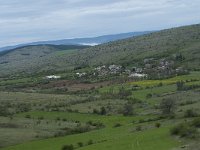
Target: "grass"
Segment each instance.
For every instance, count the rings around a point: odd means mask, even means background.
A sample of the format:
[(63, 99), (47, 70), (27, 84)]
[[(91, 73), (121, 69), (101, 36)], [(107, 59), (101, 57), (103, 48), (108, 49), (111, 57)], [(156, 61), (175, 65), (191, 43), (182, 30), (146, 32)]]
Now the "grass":
[[(100, 119), (100, 121), (106, 124), (106, 128), (82, 134), (66, 136), (67, 137), (55, 138), (49, 139), (36, 141), (22, 144), (2, 149), (3, 150), (19, 150), (24, 149), (33, 150), (37, 149), (38, 150), (61, 150), (62, 145), (69, 144), (73, 144), (76, 146), (79, 141), (85, 144), (90, 140), (94, 141), (92, 145), (87, 145), (79, 149), (87, 150), (98, 149), (103, 149), (116, 150), (114, 149), (122, 150), (127, 149), (148, 150), (152, 150), (156, 148), (163, 150), (167, 150), (175, 147), (180, 144), (169, 135), (169, 127), (163, 127), (159, 129), (152, 128), (146, 129), (142, 132), (138, 132), (134, 131), (134, 126), (131, 122), (131, 120), (137, 120), (142, 117), (137, 117), (103, 116), (88, 115), (82, 114), (78, 114), (68, 113), (70, 114), (62, 113), (46, 113), (36, 112), (32, 112), (31, 115), (36, 116), (42, 115), (48, 118), (53, 118), (58, 116), (61, 117), (65, 117), (73, 119), (78, 119), (84, 121), (91, 120), (95, 121)], [(111, 127), (115, 121), (122, 124), (122, 126), (118, 128)], [(146, 123), (142, 125), (147, 125)]]
[[(30, 150), (61, 150), (62, 146), (68, 144), (73, 144), (77, 148), (78, 142), (82, 142), (84, 146), (79, 149), (87, 150), (99, 150), (103, 149), (108, 150), (122, 150), (126, 149), (141, 150), (151, 150), (155, 149), (164, 150), (169, 150), (173, 148), (177, 148), (181, 143), (170, 135), (169, 131), (172, 125), (182, 119), (184, 112), (189, 109), (194, 109), (199, 111), (200, 100), (199, 97), (199, 93), (192, 90), (188, 91), (176, 91), (176, 82), (182, 80), (191, 85), (198, 84), (199, 81), (193, 81), (199, 79), (199, 72), (192, 72), (191, 74), (172, 78), (159, 81), (149, 80), (144, 84), (147, 81), (139, 81), (141, 87), (137, 90), (132, 90), (132, 89), (134, 83), (128, 83), (124, 84), (124, 87), (133, 91), (132, 92), (132, 97), (139, 99), (143, 102), (134, 104), (134, 107), (137, 114), (136, 116), (125, 116), (114, 113), (107, 116), (91, 114), (91, 108), (95, 108), (99, 109), (102, 106), (106, 106), (110, 105), (117, 111), (120, 107), (122, 108), (127, 101), (126, 99), (101, 99), (101, 95), (108, 91), (112, 87), (116, 93), (121, 86), (122, 85), (116, 85), (100, 88), (98, 93), (91, 93), (99, 98), (95, 100), (83, 102), (87, 98), (86, 95), (47, 94), (16, 92), (0, 92), (0, 100), (2, 103), (9, 102), (12, 104), (23, 103), (31, 104), (33, 109), (29, 112), (19, 113), (15, 114), (13, 120), (9, 120), (8, 118), (0, 118), (1, 123), (8, 123), (18, 125), (18, 128), (7, 128), (1, 127), (0, 130), (0, 142), (5, 143), (3, 150), (21, 150), (25, 149)], [(70, 135), (62, 137), (52, 138), (54, 133), (58, 131), (62, 132), (61, 128), (74, 126), (73, 122), (79, 121), (82, 125), (90, 121), (103, 123), (106, 127), (80, 134)], [(159, 117), (160, 110), (154, 107), (159, 104), (162, 98), (173, 97), (177, 102), (177, 109), (175, 113), (177, 117), (173, 120), (167, 119), (152, 121), (151, 120)], [(45, 108), (48, 106), (59, 108), (59, 110), (48, 112), (39, 108)], [(83, 113), (71, 112), (61, 112), (65, 111), (64, 107), (70, 108), (72, 110), (77, 110)], [(39, 118), (43, 118), (40, 125), (33, 125)], [(162, 124), (160, 128), (155, 127), (155, 122), (159, 122)], [(142, 127), (142, 131), (135, 131), (138, 124)], [(122, 126), (115, 128), (114, 126), (119, 123)], [(94, 144), (88, 145), (87, 143), (92, 140)], [(152, 97), (146, 98), (147, 94), (152, 94)], [(145, 88), (151, 83), (153, 84), (149, 88)], [(22, 125), (26, 125), (30, 125), (27, 129)], [(162, 82), (162, 87), (156, 84)], [(78, 103), (70, 104), (70, 102), (77, 102)], [(30, 119), (25, 117), (30, 115)], [(35, 138), (38, 134), (40, 138)], [(46, 124), (47, 120), (50, 124)], [(65, 122), (62, 120), (68, 120)]]
[(91, 114), (78, 113), (60, 112), (39, 112), (33, 111), (35, 112), (22, 113), (17, 115), (17, 117), (24, 117), (27, 115), (29, 115), (34, 118), (43, 117), (46, 119), (52, 119), (54, 120), (59, 117), (60, 119), (64, 118), (68, 120), (71, 120), (83, 122), (93, 121), (94, 122), (101, 122), (107, 126), (108, 127), (112, 127), (117, 123), (119, 122), (123, 124), (129, 124), (133, 122), (134, 121), (147, 118), (151, 118), (155, 117), (151, 115), (147, 116), (128, 117), (125, 117), (121, 115), (104, 116)]
[(188, 75), (177, 76), (172, 78), (161, 80), (146, 80), (134, 82), (129, 83), (132, 85), (137, 85), (143, 87), (150, 87), (155, 86), (161, 83), (164, 85), (174, 84), (179, 81), (194, 80), (200, 80), (200, 72), (192, 72)]

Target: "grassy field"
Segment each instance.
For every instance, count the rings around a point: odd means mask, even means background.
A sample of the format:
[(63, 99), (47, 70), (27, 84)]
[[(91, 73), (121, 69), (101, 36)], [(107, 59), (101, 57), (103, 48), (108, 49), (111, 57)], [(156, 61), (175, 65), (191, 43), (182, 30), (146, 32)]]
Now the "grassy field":
[[(93, 90), (89, 90), (90, 94), (86, 93), (74, 94), (48, 94), (20, 92), (0, 92), (0, 101), (2, 106), (9, 108), (5, 111), (13, 112), (11, 115), (0, 117), (0, 144), (2, 150), (24, 150), (62, 150), (62, 146), (73, 144), (75, 149), (92, 150), (99, 150), (103, 149), (108, 150), (122, 150), (126, 149), (135, 150), (152, 150), (156, 149), (163, 150), (168, 150), (177, 149), (184, 144), (185, 139), (180, 139), (170, 134), (170, 129), (175, 125), (184, 121), (189, 121), (193, 118), (184, 117), (187, 111), (192, 110), (198, 113), (200, 104), (199, 87), (189, 90), (177, 91), (176, 81), (184, 81), (186, 86), (199, 85), (199, 72), (193, 72), (190, 74), (162, 80), (152, 80), (132, 82), (128, 82), (122, 85), (116, 84), (106, 86)], [(168, 118), (163, 117), (159, 106), (162, 100), (170, 98), (176, 101), (176, 109), (172, 117)], [(122, 86), (127, 90), (131, 90), (131, 95), (125, 98), (116, 97), (110, 98), (105, 95), (112, 90), (116, 94)], [(124, 106), (130, 101), (134, 102), (133, 104), (134, 114), (130, 116), (124, 116), (122, 113)], [(102, 107), (106, 107), (107, 115), (96, 114), (92, 111), (95, 109), (100, 111)], [(72, 131), (81, 127), (88, 127), (85, 131), (72, 132), (68, 134), (65, 133), (65, 129)], [(25, 104), (31, 107), (28, 111), (20, 108)], [(160, 128), (156, 127), (156, 123), (161, 123)], [(102, 126), (98, 128), (95, 124), (101, 124)], [(163, 85), (158, 85), (161, 81)]]
[[(82, 142), (86, 146), (84, 146), (79, 149), (88, 149), (86, 150), (95, 149), (117, 149), (121, 150), (126, 149), (138, 149), (138, 150), (142, 149), (146, 150), (158, 148), (162, 150), (167, 150), (174, 147), (178, 146), (180, 143), (173, 138), (169, 134), (169, 127), (166, 127), (168, 123), (164, 124), (162, 128), (157, 129), (154, 127), (154, 123), (142, 123), (143, 131), (136, 131), (135, 128), (137, 124), (133, 124), (132, 122), (141, 119), (149, 118), (150, 116), (133, 117), (113, 116), (104, 116), (104, 117), (92, 115), (85, 114), (63, 113), (49, 113), (33, 112), (31, 113), (27, 113), (34, 117), (44, 116), (44, 118), (53, 119), (59, 116), (65, 118), (83, 121), (89, 121), (87, 120), (96, 121), (100, 121), (104, 123), (106, 127), (103, 129), (101, 129), (87, 133), (75, 135), (72, 135), (60, 138), (55, 138), (27, 143), (12, 147), (5, 148), (5, 150), (31, 149), (30, 150), (36, 149), (41, 150), (49, 149), (47, 150), (57, 150), (61, 149), (62, 145), (69, 144), (74, 144), (76, 147), (78, 142)], [(117, 128), (113, 128), (114, 123), (120, 123), (123, 125)], [(90, 140), (94, 141), (91, 145), (87, 145), (87, 142)], [(22, 117), (26, 114), (22, 114), (17, 117)]]

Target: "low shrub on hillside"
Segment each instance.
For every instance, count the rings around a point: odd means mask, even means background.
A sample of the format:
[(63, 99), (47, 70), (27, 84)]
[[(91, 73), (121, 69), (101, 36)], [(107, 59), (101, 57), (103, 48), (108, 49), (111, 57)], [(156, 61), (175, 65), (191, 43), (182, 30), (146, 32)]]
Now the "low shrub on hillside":
[(196, 112), (192, 109), (188, 109), (187, 111), (186, 109), (184, 116), (187, 118), (193, 117), (197, 117), (198, 116), (197, 112)]
[(128, 103), (124, 105), (123, 112), (122, 112), (124, 116), (130, 116), (134, 114), (134, 112), (133, 105), (130, 103)]
[(200, 119), (196, 120), (196, 119), (191, 123), (186, 123), (188, 122), (181, 123), (173, 127), (170, 131), (172, 135), (177, 135), (181, 137), (194, 138), (197, 136), (198, 131), (196, 127), (198, 127), (200, 124)]
[(158, 128), (160, 128), (161, 124), (162, 123), (157, 122), (156, 124), (155, 122), (155, 127)]
[(200, 118), (197, 118), (192, 121), (192, 125), (198, 128), (200, 128)]
[(115, 128), (120, 127), (123, 125), (119, 123), (116, 123), (113, 127)]
[(87, 144), (90, 145), (92, 145), (94, 143), (93, 140), (89, 140)]
[(188, 123), (181, 123), (177, 125), (171, 129), (171, 134), (173, 135), (177, 135), (181, 137), (185, 137), (192, 138), (196, 137), (197, 129), (193, 126), (192, 126)]
[(79, 142), (77, 143), (78, 147), (83, 147), (85, 145), (81, 142)]
[(142, 127), (143, 126), (140, 125), (136, 126), (136, 131), (142, 131)]
[(62, 148), (62, 150), (74, 150), (74, 146), (72, 145), (64, 145)]

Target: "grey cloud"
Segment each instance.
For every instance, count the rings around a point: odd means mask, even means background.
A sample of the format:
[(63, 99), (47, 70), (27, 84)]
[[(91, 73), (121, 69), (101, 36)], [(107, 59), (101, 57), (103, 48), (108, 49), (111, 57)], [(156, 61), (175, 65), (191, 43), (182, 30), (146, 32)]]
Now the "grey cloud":
[(42, 0), (38, 1), (32, 0), (0, 0), (0, 46), (11, 45), (19, 43), (41, 40), (47, 40), (67, 38), (93, 36), (104, 34), (116, 33), (132, 31), (152, 30), (172, 27), (186, 24), (199, 23), (200, 17), (200, 11), (199, 9), (200, 5), (199, 0), (187, 1), (189, 0), (156, 0), (152, 1), (146, 0), (73, 0)]

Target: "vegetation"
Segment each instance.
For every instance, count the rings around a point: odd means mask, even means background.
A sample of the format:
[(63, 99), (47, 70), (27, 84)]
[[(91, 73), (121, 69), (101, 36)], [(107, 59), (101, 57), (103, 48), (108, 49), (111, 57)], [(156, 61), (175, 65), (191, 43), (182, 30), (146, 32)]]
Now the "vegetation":
[[(78, 47), (58, 47), (49, 45), (41, 46), (31, 46), (18, 49), (5, 53), (0, 56), (0, 123), (0, 149), (5, 150), (72, 150), (76, 149), (89, 150), (123, 150), (127, 149), (142, 150), (153, 150), (157, 149), (162, 150), (178, 149), (187, 144), (190, 149), (200, 146), (199, 142), (200, 114), (200, 88), (199, 53), (198, 49), (199, 45), (199, 25), (190, 26), (161, 31), (138, 37), (109, 43), (85, 49)], [(45, 77), (50, 74), (60, 76), (58, 79), (49, 79)], [(129, 77), (129, 71), (135, 75), (144, 75), (143, 77)], [(155, 71), (161, 67), (165, 68), (163, 72)], [(96, 75), (98, 68), (105, 70)], [(136, 72), (139, 68), (143, 68), (143, 73)], [(18, 60), (22, 59), (24, 63), (23, 64)], [(15, 71), (14, 68), (20, 68)]]

